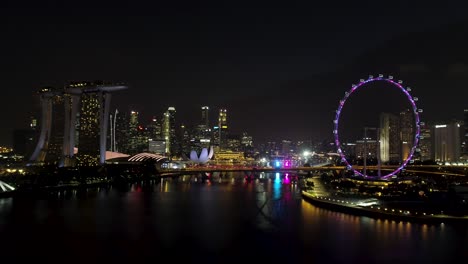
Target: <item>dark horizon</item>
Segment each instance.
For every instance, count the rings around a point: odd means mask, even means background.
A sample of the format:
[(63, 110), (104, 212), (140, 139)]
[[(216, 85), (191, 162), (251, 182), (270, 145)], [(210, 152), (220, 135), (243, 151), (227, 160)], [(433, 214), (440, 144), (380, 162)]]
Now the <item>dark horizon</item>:
[[(127, 6), (114, 1), (111, 5), (96, 4), (92, 7), (64, 5), (45, 8), (8, 5), (1, 9), (3, 41), (0, 46), (4, 53), (1, 69), (4, 74), (4, 92), (0, 106), (0, 119), (4, 124), (0, 132), (0, 145), (12, 146), (12, 129), (27, 127), (29, 114), (38, 109), (39, 103), (33, 92), (44, 86), (62, 87), (66, 82), (76, 80), (105, 80), (128, 83), (131, 89), (114, 94), (112, 105), (120, 111), (137, 110), (148, 120), (153, 115), (160, 116), (169, 105), (177, 109), (178, 123), (193, 124), (201, 119), (200, 106), (210, 105), (212, 123), (216, 118), (217, 108), (227, 108), (230, 127), (238, 134), (245, 131), (254, 136), (254, 141), (316, 139), (331, 138), (334, 113), (343, 94), (362, 78), (378, 74), (391, 75), (413, 88), (412, 95), (420, 99), (418, 106), (423, 109), (422, 121), (460, 119), (467, 104), (468, 63), (466, 7), (464, 3), (438, 6), (419, 1), (408, 3), (402, 1), (386, 5), (378, 3), (355, 3), (351, 6), (320, 3), (320, 7), (310, 3), (252, 4), (247, 6), (187, 4), (156, 4), (145, 6)], [(357, 114), (364, 111), (357, 106), (345, 109), (351, 120), (342, 124), (357, 126), (368, 121), (365, 116)], [(349, 102), (357, 105), (372, 104), (375, 112), (389, 111), (388, 107), (368, 96)], [(406, 104), (395, 99), (397, 108)]]

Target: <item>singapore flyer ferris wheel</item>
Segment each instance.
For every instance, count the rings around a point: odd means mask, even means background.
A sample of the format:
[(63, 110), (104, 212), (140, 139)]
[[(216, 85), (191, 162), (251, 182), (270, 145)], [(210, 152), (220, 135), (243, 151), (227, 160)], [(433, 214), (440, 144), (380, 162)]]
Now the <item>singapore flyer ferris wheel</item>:
[[(335, 143), (337, 151), (341, 158), (341, 160), (346, 166), (348, 170), (353, 170), (355, 175), (359, 175), (365, 177), (379, 177), (382, 179), (388, 179), (397, 174), (404, 168), (413, 157), (418, 145), (420, 136), (420, 126), (421, 124), (419, 115), (422, 110), (417, 108), (416, 102), (419, 99), (410, 95), (411, 88), (402, 86), (402, 80), (394, 81), (393, 76), (385, 77), (380, 73), (377, 78), (371, 75), (367, 80), (361, 79), (358, 84), (353, 84), (351, 89), (345, 92), (345, 94), (342, 100), (340, 100), (334, 121), (334, 129), (333, 131)], [(344, 152), (341, 147), (339, 136), (339, 122), (341, 113), (346, 102), (350, 96), (352, 94), (357, 90), (367, 84), (373, 82), (378, 82), (380, 81), (390, 83), (396, 88), (402, 91), (411, 105), (414, 116), (414, 126), (415, 130), (413, 144), (408, 155), (398, 168), (388, 174), (381, 176), (370, 176), (366, 174), (364, 165), (364, 173), (357, 170), (347, 160)], [(377, 151), (381, 151), (378, 148)]]

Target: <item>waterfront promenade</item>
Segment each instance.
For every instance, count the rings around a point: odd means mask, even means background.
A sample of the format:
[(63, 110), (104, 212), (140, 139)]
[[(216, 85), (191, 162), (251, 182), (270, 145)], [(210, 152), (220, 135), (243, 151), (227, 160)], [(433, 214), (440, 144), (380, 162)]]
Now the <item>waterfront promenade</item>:
[(437, 214), (427, 212), (424, 207), (413, 210), (398, 208), (393, 208), (384, 202), (376, 198), (351, 197), (345, 197), (337, 194), (326, 189), (319, 177), (313, 177), (308, 179), (313, 183), (314, 188), (307, 188), (301, 191), (303, 198), (315, 205), (330, 209), (357, 215), (362, 215), (377, 218), (386, 218), (395, 220), (410, 221), (433, 223), (447, 223), (447, 222), (468, 224), (468, 215), (461, 216), (447, 215), (442, 212)]

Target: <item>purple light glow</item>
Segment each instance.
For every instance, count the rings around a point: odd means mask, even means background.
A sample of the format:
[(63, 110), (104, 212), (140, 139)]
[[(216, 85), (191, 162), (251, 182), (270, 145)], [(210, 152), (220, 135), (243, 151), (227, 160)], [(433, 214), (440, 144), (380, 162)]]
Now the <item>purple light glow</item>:
[(410, 153), (406, 159), (399, 168), (392, 172), (388, 174), (380, 177), (383, 179), (388, 179), (402, 170), (412, 158), (419, 141), (420, 129), (420, 122), (419, 113), (414, 99), (409, 93), (408, 89), (406, 89), (398, 82), (393, 81), (393, 77), (385, 78), (381, 76), (373, 78), (371, 77), (364, 81), (361, 80), (358, 85), (353, 85), (350, 91), (345, 94), (344, 98), (340, 102), (336, 114), (334, 121), (334, 131), (335, 143), (342, 160), (346, 165), (347, 169), (350, 169), (354, 171), (354, 173), (364, 177), (377, 177), (365, 175), (358, 171), (352, 168), (352, 166), (347, 160), (344, 154), (341, 150), (338, 130), (339, 126), (339, 120), (340, 114), (345, 103), (348, 97), (355, 91), (363, 85), (370, 82), (377, 81), (385, 81), (390, 83), (399, 88), (406, 96), (411, 104), (413, 108), (413, 112), (415, 117), (415, 125), (416, 129), (413, 144)]

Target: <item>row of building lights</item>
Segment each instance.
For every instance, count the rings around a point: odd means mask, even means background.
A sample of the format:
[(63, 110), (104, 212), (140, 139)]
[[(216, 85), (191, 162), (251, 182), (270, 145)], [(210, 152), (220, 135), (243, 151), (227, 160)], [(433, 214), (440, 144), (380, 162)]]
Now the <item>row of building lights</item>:
[[(346, 204), (350, 205), (354, 205), (356, 206), (359, 205), (353, 202), (349, 202), (344, 200), (334, 199), (326, 197), (322, 197), (314, 195), (312, 195), (308, 193), (303, 191), (306, 195), (312, 198), (316, 198), (322, 200), (329, 201), (331, 202), (344, 204), (346, 207)], [(376, 211), (382, 210), (388, 213), (390, 213), (390, 212), (394, 214), (399, 213), (405, 215), (410, 215), (411, 213), (410, 211), (406, 210), (394, 209), (370, 206), (369, 208), (373, 209)], [(427, 216), (434, 217), (434, 214), (427, 214), (424, 212), (416, 212), (413, 214), (421, 216)], [(445, 215), (442, 210), (440, 215)]]

